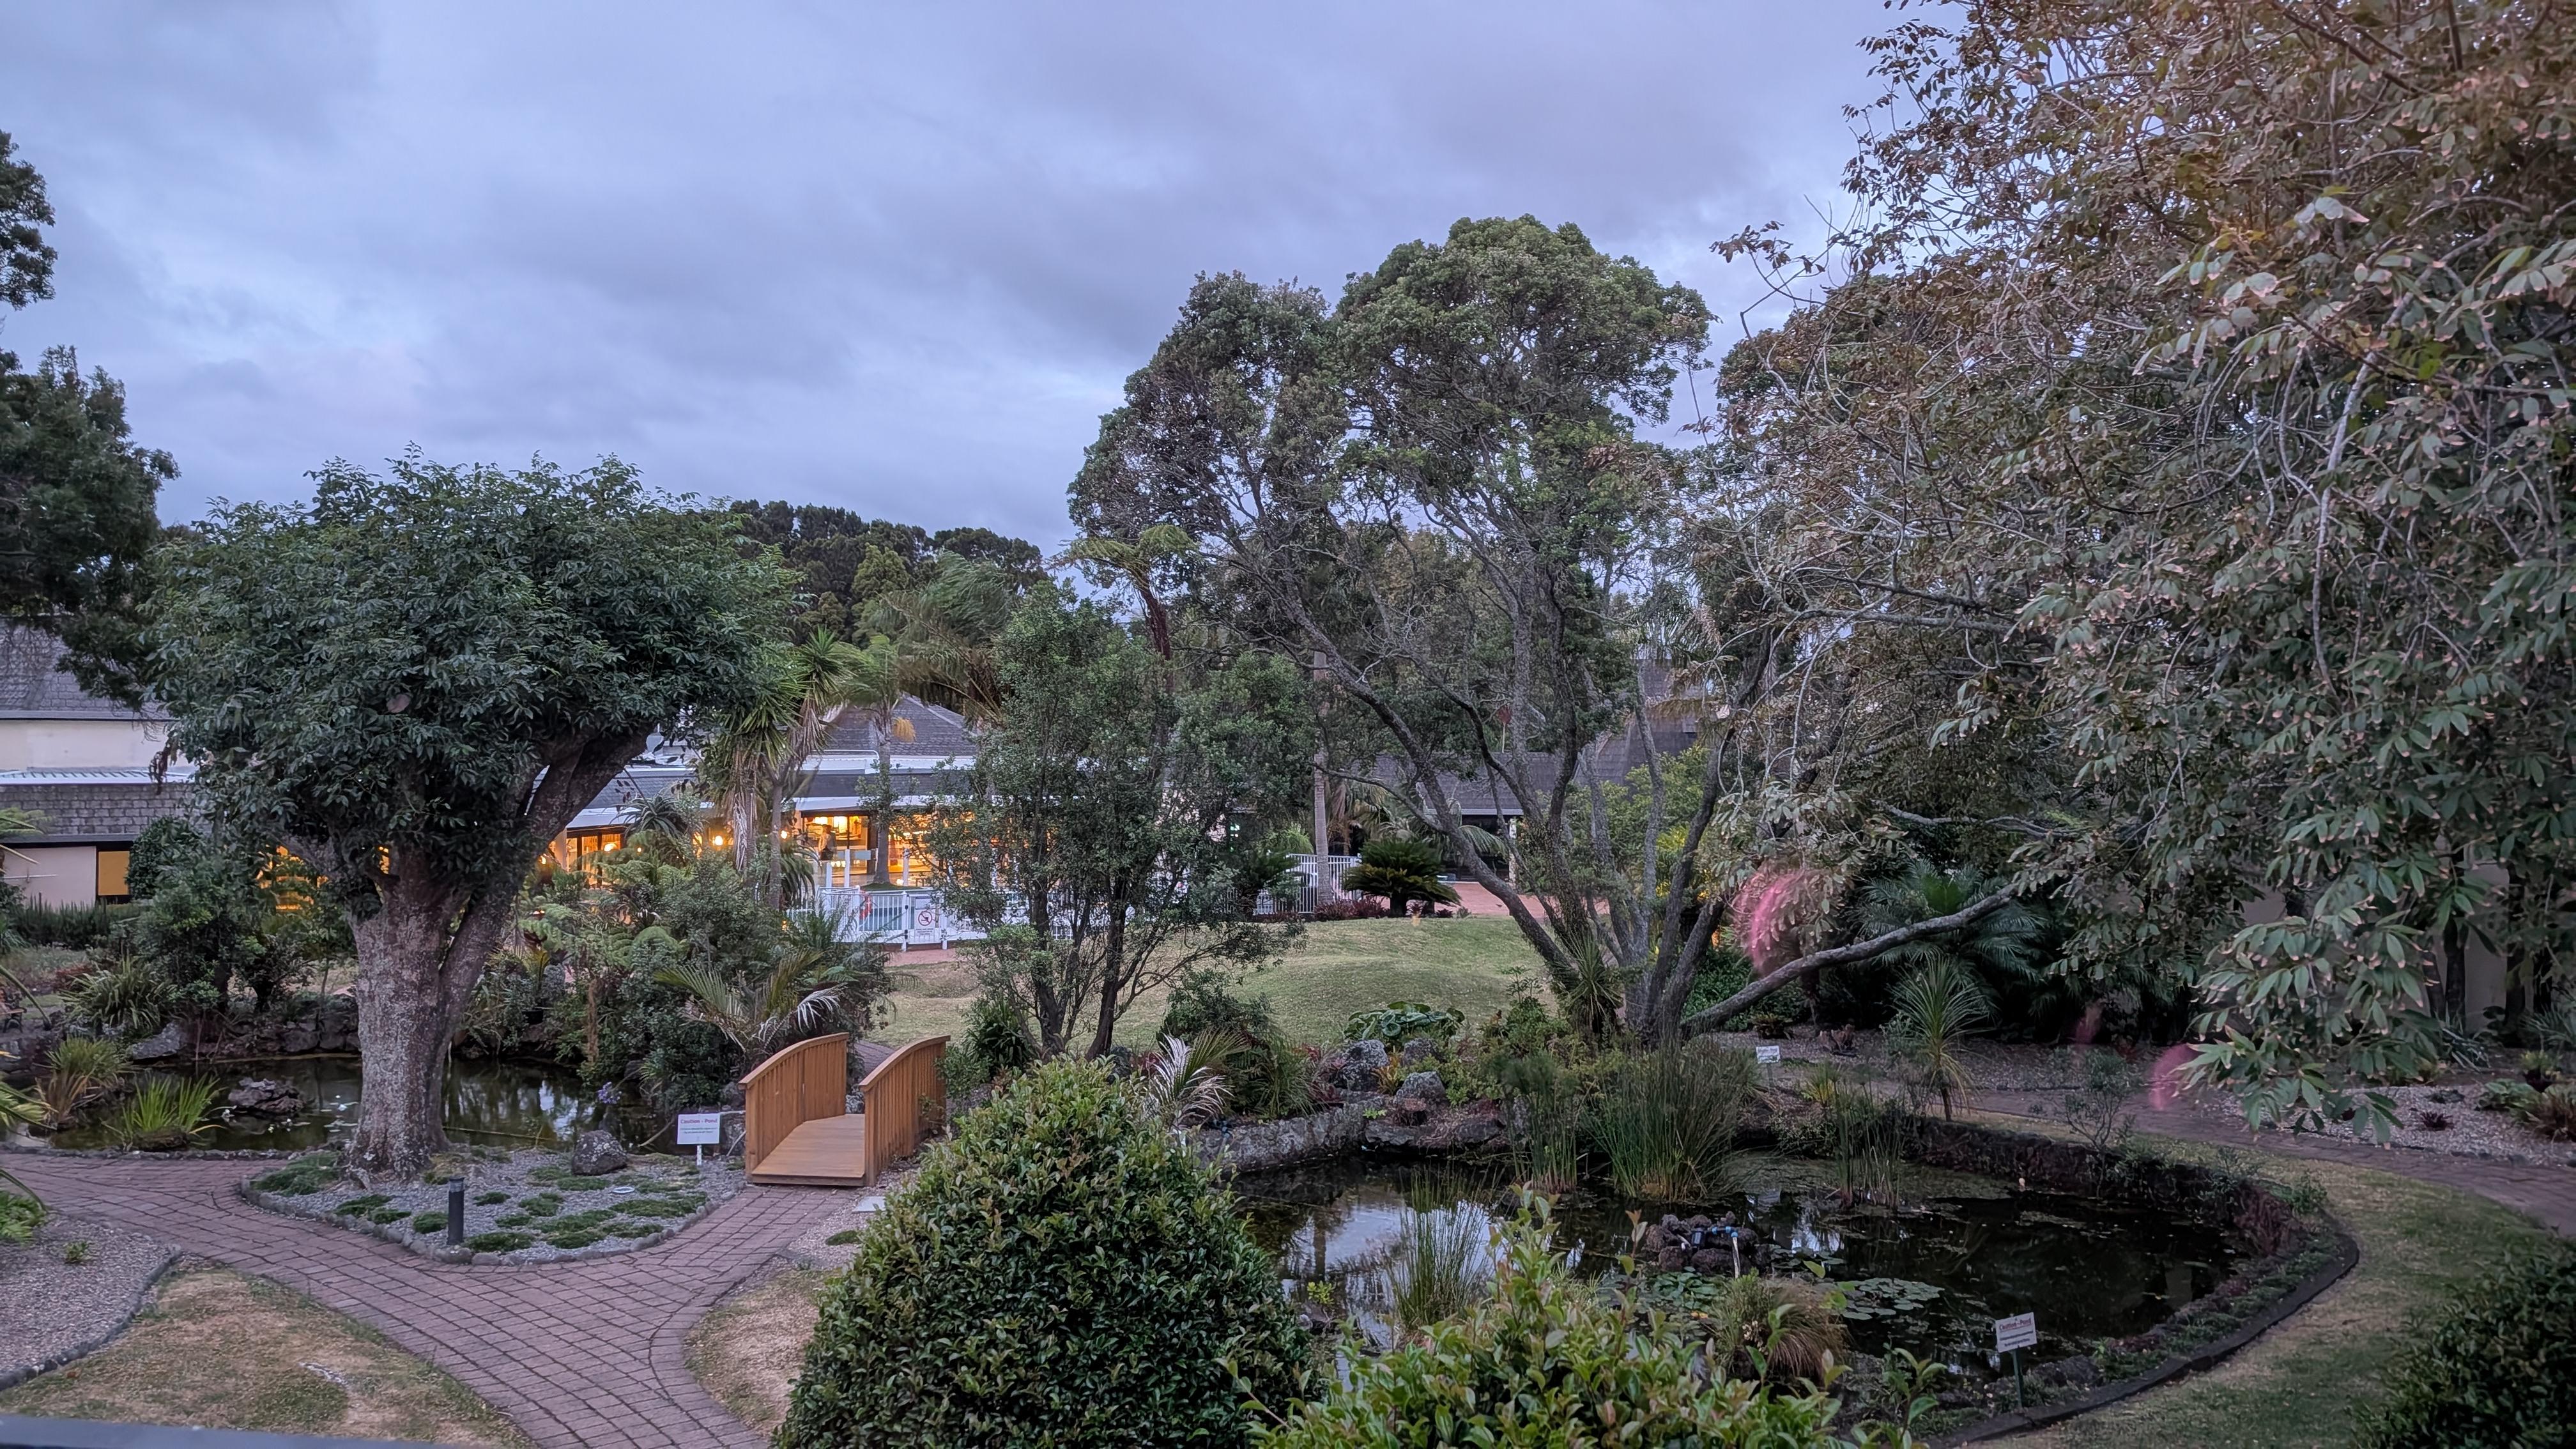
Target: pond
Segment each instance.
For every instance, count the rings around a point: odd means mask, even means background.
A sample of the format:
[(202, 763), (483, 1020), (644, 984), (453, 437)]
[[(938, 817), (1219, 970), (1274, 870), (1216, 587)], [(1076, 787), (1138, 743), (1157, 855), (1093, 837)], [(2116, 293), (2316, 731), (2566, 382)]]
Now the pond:
[[(444, 1116), (448, 1133), (459, 1141), (503, 1147), (568, 1144), (584, 1129), (611, 1124), (612, 1109), (597, 1102), (571, 1070), (546, 1065), (478, 1058), (453, 1058), (445, 1075)], [(294, 1087), (307, 1105), (294, 1119), (276, 1122), (248, 1116), (222, 1117), (195, 1145), (208, 1150), (303, 1149), (322, 1146), (346, 1132), (354, 1122), (361, 1086), (360, 1063), (355, 1056), (307, 1056), (282, 1059), (239, 1061), (139, 1072), (138, 1081), (158, 1075), (212, 1079), (218, 1084), (218, 1104), (241, 1078), (273, 1078)], [(65, 1149), (113, 1146), (96, 1124), (94, 1112), (50, 1140)]]
[[(1744, 1227), (1748, 1264), (1766, 1242), (1777, 1271), (1797, 1261), (1818, 1261), (1836, 1282), (1882, 1280), (1853, 1298), (1845, 1320), (1853, 1350), (1876, 1354), (1900, 1347), (1982, 1373), (1990, 1360), (1993, 1318), (2034, 1311), (2042, 1336), (2033, 1363), (2090, 1350), (2093, 1340), (2140, 1333), (2214, 1288), (2231, 1273), (2237, 1249), (2211, 1224), (1954, 1173), (1909, 1169), (1898, 1209), (1842, 1206), (1809, 1161), (1748, 1154), (1739, 1162), (1743, 1193), (1691, 1208), (1639, 1207), (1650, 1224), (1666, 1213), (1732, 1213)], [(1449, 1165), (1361, 1157), (1318, 1168), (1245, 1177), (1236, 1186), (1253, 1234), (1299, 1284), (1322, 1280), (1357, 1311), (1384, 1300), (1386, 1254), (1410, 1222), (1423, 1213), (1462, 1214), (1479, 1227), (1512, 1211), (1517, 1194), (1499, 1170), (1481, 1175)], [(1595, 1190), (1579, 1189), (1559, 1201), (1555, 1214), (1558, 1245), (1580, 1249), (1579, 1268), (1606, 1271), (1629, 1245), (1629, 1205)]]

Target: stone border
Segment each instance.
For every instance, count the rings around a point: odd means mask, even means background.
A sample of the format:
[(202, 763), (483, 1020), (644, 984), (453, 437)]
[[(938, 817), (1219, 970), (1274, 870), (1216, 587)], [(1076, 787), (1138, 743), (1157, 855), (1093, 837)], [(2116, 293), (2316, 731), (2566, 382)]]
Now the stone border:
[(418, 1235), (404, 1231), (399, 1222), (379, 1224), (257, 1188), (246, 1178), (235, 1186), (234, 1193), (245, 1202), (262, 1209), (323, 1223), (337, 1229), (376, 1237), (416, 1255), (454, 1264), (538, 1268), (620, 1255), (665, 1243), (740, 1193), (747, 1182), (721, 1197), (711, 1196), (697, 1211), (679, 1219), (657, 1219), (662, 1225), (653, 1233), (633, 1238), (617, 1238), (581, 1249), (556, 1249), (542, 1259), (514, 1258), (511, 1252), (476, 1251), (468, 1248), (422, 1243)]
[(38, 1142), (6, 1139), (0, 1141), (0, 1150), (53, 1158), (131, 1160), (135, 1161), (200, 1160), (283, 1160), (325, 1149), (321, 1147), (290, 1149), (176, 1149), (160, 1151), (126, 1148), (61, 1148)]
[(2199, 1348), (2172, 1356), (2144, 1372), (2059, 1403), (2028, 1407), (1978, 1422), (1932, 1441), (1939, 1446), (1968, 1445), (2040, 1427), (2096, 1410), (2191, 1373), (2213, 1367), (2313, 1301), (2359, 1263), (2359, 1246), (2340, 1225), (2329, 1221), (2324, 1231), (2331, 1233), (2336, 1243), (2330, 1258), (2229, 1335)]
[(0, 1391), (5, 1391), (31, 1379), (64, 1367), (105, 1347), (119, 1337), (150, 1301), (160, 1281), (179, 1265), (185, 1255), (164, 1243), (162, 1261), (138, 1285), (129, 1304), (113, 1325), (50, 1356), (27, 1365), (0, 1368)]

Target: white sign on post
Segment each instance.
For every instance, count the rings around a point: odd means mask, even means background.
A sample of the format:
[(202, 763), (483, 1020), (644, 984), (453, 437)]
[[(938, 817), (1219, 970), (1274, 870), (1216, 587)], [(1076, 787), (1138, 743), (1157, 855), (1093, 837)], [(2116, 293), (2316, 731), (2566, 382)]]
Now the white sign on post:
[(1782, 1059), (1782, 1048), (1777, 1045), (1756, 1045), (1755, 1050), (1757, 1064), (1777, 1064)]
[(714, 1145), (720, 1141), (721, 1114), (713, 1112), (680, 1114), (677, 1118), (676, 1141), (678, 1145)]
[(2035, 1347), (2037, 1335), (2035, 1313), (2025, 1313), (2019, 1315), (1994, 1321), (1996, 1349), (1999, 1353)]

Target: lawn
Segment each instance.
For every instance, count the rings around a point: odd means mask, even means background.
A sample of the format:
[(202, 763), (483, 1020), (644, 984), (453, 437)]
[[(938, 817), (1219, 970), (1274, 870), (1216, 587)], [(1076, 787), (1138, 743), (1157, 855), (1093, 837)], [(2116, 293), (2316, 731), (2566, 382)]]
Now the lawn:
[(764, 1434), (773, 1433), (786, 1416), (791, 1388), (802, 1367), (805, 1349), (818, 1321), (827, 1274), (793, 1266), (742, 1289), (710, 1311), (690, 1333), (687, 1341), (688, 1363), (693, 1375), (737, 1417)]
[(527, 1442), (507, 1420), (446, 1374), (385, 1342), (378, 1334), (273, 1282), (216, 1268), (173, 1274), (121, 1335), (94, 1353), (0, 1394), (0, 1413), (375, 1439), (422, 1440), (458, 1445), (523, 1445)]
[[(2449, 1292), (2517, 1248), (2545, 1243), (2550, 1235), (2530, 1220), (2485, 1200), (2395, 1175), (2323, 1162), (2278, 1158), (2271, 1169), (2288, 1180), (2311, 1179), (2326, 1191), (2334, 1213), (2362, 1246), (2361, 1263), (2329, 1292), (2214, 1370), (2033, 1434), (2001, 1442), (2072, 1449), (2170, 1449), (2179, 1445), (2256, 1449), (2347, 1444), (2358, 1404), (2376, 1397), (2392, 1358), (2421, 1338)], [(2160, 1145), (2183, 1157), (2209, 1149), (2157, 1139)]]
[[(1373, 920), (1312, 923), (1275, 962), (1247, 973), (1236, 988), (1245, 995), (1265, 996), (1291, 1040), (1321, 1043), (1339, 1040), (1351, 1015), (1390, 1000), (1418, 1001), (1465, 1012), (1471, 1023), (1480, 1021), (1521, 993), (1542, 993), (1540, 962), (1514, 924), (1503, 916), (1445, 920)], [(974, 965), (965, 959), (907, 965), (899, 955), (893, 964), (892, 1020), (869, 1033), (870, 1038), (898, 1044), (933, 1035), (958, 1033), (975, 992)], [(1117, 1039), (1134, 1046), (1149, 1042), (1163, 1013), (1165, 992), (1148, 992), (1122, 1019)]]

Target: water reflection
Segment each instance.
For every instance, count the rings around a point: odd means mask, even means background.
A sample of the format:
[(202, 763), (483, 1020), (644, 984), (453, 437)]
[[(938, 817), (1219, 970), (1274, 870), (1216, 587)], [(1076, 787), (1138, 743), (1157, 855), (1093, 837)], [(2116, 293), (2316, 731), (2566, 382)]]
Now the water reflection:
[[(2010, 1184), (1947, 1175), (1920, 1179), (1904, 1210), (1845, 1208), (1827, 1188), (1801, 1185), (1802, 1165), (1752, 1158), (1746, 1176), (1757, 1184), (1775, 1172), (1779, 1180), (1696, 1211), (1733, 1214), (1744, 1227), (1748, 1268), (1759, 1258), (1779, 1272), (1801, 1261), (1821, 1262), (1835, 1281), (1900, 1280), (1939, 1288), (1938, 1296), (1902, 1298), (1885, 1312), (1848, 1321), (1854, 1348), (1875, 1354), (1896, 1347), (1972, 1364), (1985, 1360), (1994, 1318), (2032, 1310), (2039, 1317), (2042, 1357), (2087, 1351), (2094, 1340), (2140, 1333), (2216, 1286), (2236, 1262), (2237, 1250), (2210, 1224), (2063, 1195), (2014, 1191)], [(1365, 1306), (1383, 1300), (1389, 1255), (1413, 1219), (1426, 1212), (1461, 1212), (1486, 1225), (1513, 1210), (1518, 1195), (1500, 1177), (1465, 1175), (1439, 1165), (1360, 1158), (1331, 1166), (1241, 1179), (1236, 1188), (1252, 1232), (1299, 1284), (1323, 1282), (1348, 1303)], [(1557, 1240), (1589, 1271), (1607, 1270), (1630, 1242), (1629, 1206), (1598, 1190), (1581, 1189), (1561, 1200), (1555, 1214)], [(1651, 1223), (1664, 1209), (1640, 1209)]]
[[(611, 1109), (598, 1103), (570, 1070), (542, 1064), (459, 1058), (448, 1063), (442, 1112), (450, 1136), (462, 1142), (504, 1147), (566, 1145), (590, 1127), (610, 1125)], [(305, 1099), (303, 1113), (279, 1122), (243, 1115), (221, 1117), (198, 1145), (212, 1150), (303, 1149), (325, 1145), (347, 1131), (354, 1122), (362, 1081), (359, 1059), (346, 1056), (305, 1057), (147, 1070), (138, 1076), (198, 1077), (217, 1081), (219, 1108), (224, 1094), (245, 1077), (285, 1081)], [(63, 1148), (112, 1146), (93, 1116), (51, 1139)]]

